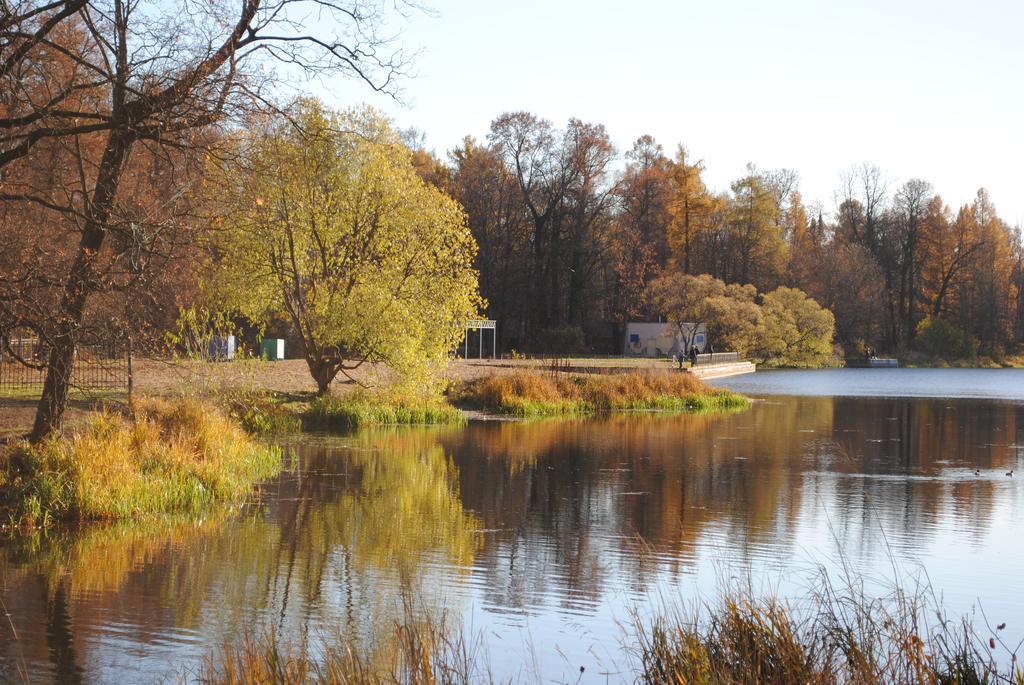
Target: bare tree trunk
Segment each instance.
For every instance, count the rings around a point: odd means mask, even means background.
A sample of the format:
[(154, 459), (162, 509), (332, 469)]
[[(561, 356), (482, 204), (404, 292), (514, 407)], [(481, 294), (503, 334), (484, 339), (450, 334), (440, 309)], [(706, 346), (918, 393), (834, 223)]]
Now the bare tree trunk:
[(93, 265), (101, 250), (106, 233), (106, 226), (114, 201), (121, 173), (132, 144), (131, 134), (124, 130), (113, 130), (110, 135), (101, 162), (92, 200), (89, 205), (78, 251), (68, 277), (60, 305), (57, 328), (52, 338), (46, 376), (30, 440), (36, 443), (60, 429), (66, 409), (80, 327), (88, 298), (95, 287), (93, 276)]

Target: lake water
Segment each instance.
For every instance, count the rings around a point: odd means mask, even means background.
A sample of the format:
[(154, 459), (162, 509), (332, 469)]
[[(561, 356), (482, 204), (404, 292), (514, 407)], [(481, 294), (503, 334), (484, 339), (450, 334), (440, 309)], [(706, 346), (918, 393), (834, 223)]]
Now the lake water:
[[(0, 623), (0, 681), (112, 683), (150, 682), (188, 672), (214, 647), (253, 628), (273, 627), (283, 636), (348, 634), (364, 641), (403, 613), (403, 604), (460, 618), (468, 634), (481, 636), (496, 676), (551, 681), (589, 682), (631, 682), (634, 665), (622, 645), (630, 615), (712, 597), (723, 579), (738, 578), (787, 596), (800, 596), (819, 564), (835, 571), (841, 562), (879, 583), (925, 572), (951, 614), (968, 613), (981, 605), (992, 623), (1008, 621), (1007, 638), (1024, 638), (1024, 558), (1018, 536), (1024, 522), (1024, 486), (1008, 470), (1024, 470), (1024, 382), (1017, 371), (840, 370), (823, 372), (765, 372), (723, 382), (758, 398), (749, 411), (719, 416), (620, 416), (592, 420), (476, 423), (464, 428), (378, 430), (345, 437), (307, 437), (287, 445), (296, 467), (266, 488), (263, 501), (241, 513), (144, 529), (121, 525), (20, 537), (0, 545)], [(949, 392), (958, 398), (901, 397)]]
[(855, 397), (910, 397), (999, 399), (1019, 401), (1024, 397), (1024, 369), (841, 369), (811, 370), (769, 370), (712, 381), (713, 384), (728, 387), (744, 394)]

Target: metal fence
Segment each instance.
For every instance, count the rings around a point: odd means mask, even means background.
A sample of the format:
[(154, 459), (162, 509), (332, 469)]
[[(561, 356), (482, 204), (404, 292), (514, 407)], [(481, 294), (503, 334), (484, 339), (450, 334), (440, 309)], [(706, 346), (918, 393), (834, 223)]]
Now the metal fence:
[[(132, 381), (131, 341), (111, 341), (106, 343), (94, 345), (78, 345), (72, 375), (71, 386), (76, 389), (89, 391), (106, 390), (122, 390), (131, 391)], [(45, 377), (49, 348), (37, 338), (24, 337), (7, 339), (0, 344), (0, 392), (41, 390)]]
[(697, 366), (717, 364), (735, 363), (741, 361), (740, 353), (735, 352), (723, 352), (725, 353), (697, 354), (695, 365)]

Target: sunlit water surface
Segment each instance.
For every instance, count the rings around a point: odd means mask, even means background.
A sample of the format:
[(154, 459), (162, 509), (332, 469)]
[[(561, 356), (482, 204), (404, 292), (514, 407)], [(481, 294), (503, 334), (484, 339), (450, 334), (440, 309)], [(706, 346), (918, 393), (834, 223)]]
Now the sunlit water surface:
[(769, 370), (712, 381), (712, 384), (725, 386), (746, 394), (857, 397), (917, 397), (1021, 400), (1024, 396), (1024, 369), (931, 369), (897, 368), (853, 369), (840, 368), (812, 370)]
[[(367, 643), (404, 613), (403, 605), (460, 619), (469, 635), (479, 636), (495, 676), (548, 681), (587, 682), (632, 682), (635, 665), (627, 651), (630, 616), (712, 597), (720, 584), (734, 578), (792, 597), (802, 597), (819, 564), (836, 573), (842, 563), (880, 584), (896, 574), (907, 584), (924, 572), (950, 613), (970, 613), (981, 605), (992, 623), (1007, 621), (1006, 639), (1024, 637), (1024, 558), (1018, 536), (1024, 522), (1024, 489), (1018, 476), (1024, 454), (1024, 383), (1017, 372), (906, 372), (852, 371), (767, 373), (732, 379), (728, 384), (758, 397), (750, 411), (720, 416), (619, 416), (598, 420), (478, 423), (465, 428), (380, 430), (344, 437), (309, 437), (288, 444), (295, 468), (266, 488), (262, 503), (247, 512), (145, 528), (117, 526), (18, 537), (0, 545), (0, 637), (0, 682), (150, 682), (187, 675), (215, 647), (248, 631), (273, 627), (284, 637), (345, 634)], [(959, 399), (895, 398), (926, 386), (955, 387)]]

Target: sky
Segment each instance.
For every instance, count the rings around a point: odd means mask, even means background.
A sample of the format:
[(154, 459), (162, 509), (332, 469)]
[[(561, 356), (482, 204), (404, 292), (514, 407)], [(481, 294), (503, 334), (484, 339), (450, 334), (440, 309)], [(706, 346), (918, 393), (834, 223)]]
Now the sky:
[(651, 133), (671, 156), (680, 142), (707, 165), (706, 182), (722, 191), (752, 162), (762, 169), (786, 167), (798, 170), (804, 202), (821, 201), (826, 212), (833, 210), (841, 172), (866, 161), (880, 166), (894, 190), (911, 177), (927, 179), (953, 208), (970, 201), (980, 186), (988, 189), (1003, 219), (1024, 225), (1024, 2), (985, 0), (775, 0), (635, 1), (537, 0), (433, 0), (433, 15), (416, 12), (392, 26), (406, 49), (421, 51), (414, 63), (415, 77), (403, 81), (403, 104), (371, 92), (366, 86), (337, 78), (313, 89), (337, 108), (367, 102), (389, 114), (401, 128), (414, 127), (425, 133), (428, 148), (443, 156), (467, 135), (485, 139), (491, 121), (505, 111), (528, 110), (563, 127), (571, 117), (605, 125), (619, 152), (626, 152), (638, 136)]

